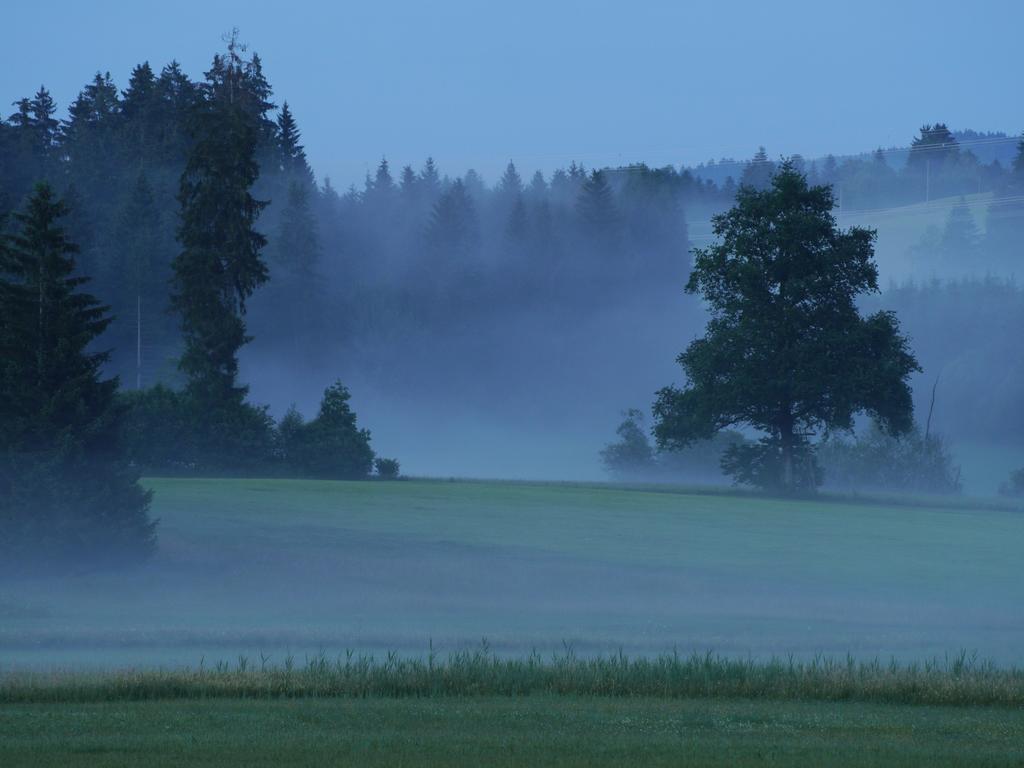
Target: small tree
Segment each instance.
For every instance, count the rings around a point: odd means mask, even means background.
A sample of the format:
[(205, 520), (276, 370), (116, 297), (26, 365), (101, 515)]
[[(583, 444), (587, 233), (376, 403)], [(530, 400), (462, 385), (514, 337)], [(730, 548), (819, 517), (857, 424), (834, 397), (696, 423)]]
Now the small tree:
[(660, 391), (654, 406), (656, 439), (660, 448), (681, 447), (731, 426), (749, 426), (764, 433), (758, 445), (731, 448), (723, 460), (723, 468), (738, 481), (789, 492), (816, 487), (820, 480), (808, 439), (819, 431), (851, 429), (855, 413), (868, 412), (887, 433), (900, 434), (912, 426), (912, 400), (907, 378), (919, 367), (890, 311), (861, 317), (855, 302), (859, 294), (878, 291), (877, 268), (873, 260), (874, 231), (858, 228), (839, 230), (832, 215), (834, 201), (830, 187), (809, 187), (805, 178), (786, 162), (764, 192), (741, 186), (735, 207), (714, 219), (714, 232), (721, 242), (708, 248), (695, 250), (695, 265), (685, 290), (702, 295), (711, 313), (705, 337), (692, 342), (678, 359), (688, 380), (685, 388), (667, 387)]
[(400, 475), (400, 464), (397, 459), (380, 457), (374, 460), (374, 466), (377, 479), (390, 480), (398, 479)]
[(637, 409), (629, 409), (623, 413), (624, 419), (616, 430), (619, 441), (608, 445), (599, 452), (604, 468), (611, 474), (619, 477), (652, 473), (656, 467), (654, 452), (643, 428), (644, 417), (642, 412)]
[(342, 479), (361, 479), (367, 477), (373, 468), (375, 455), (370, 445), (370, 432), (357, 426), (356, 415), (349, 404), (351, 396), (347, 388), (338, 381), (325, 391), (317, 417), (304, 425), (296, 414), (287, 414), (281, 425), (281, 436), (286, 439), (286, 460), (290, 468), (304, 474), (320, 477)]

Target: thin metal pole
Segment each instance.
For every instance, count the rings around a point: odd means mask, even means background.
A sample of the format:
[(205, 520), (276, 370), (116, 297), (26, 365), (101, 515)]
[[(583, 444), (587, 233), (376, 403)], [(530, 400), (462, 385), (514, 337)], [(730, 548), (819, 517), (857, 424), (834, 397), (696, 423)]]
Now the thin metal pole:
[(137, 296), (137, 373), (136, 386), (137, 390), (141, 390), (141, 360), (142, 356), (141, 345), (141, 296), (139, 293)]

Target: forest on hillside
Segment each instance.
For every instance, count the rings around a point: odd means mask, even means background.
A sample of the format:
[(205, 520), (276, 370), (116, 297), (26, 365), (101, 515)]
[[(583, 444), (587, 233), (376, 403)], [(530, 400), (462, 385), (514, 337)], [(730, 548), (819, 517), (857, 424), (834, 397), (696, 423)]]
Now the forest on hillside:
[[(778, 164), (763, 148), (748, 160), (719, 160), (695, 166), (587, 168), (577, 162), (547, 173), (519, 168), (512, 157), (502, 178), (486, 181), (472, 169), (442, 169), (431, 159), (396, 169), (384, 157), (361, 185), (340, 189), (315, 173), (302, 146), (301, 119), (274, 90), (256, 54), (241, 86), (244, 109), (258, 129), (254, 199), (268, 203), (258, 219), (270, 278), (249, 300), (246, 327), (254, 340), (243, 357), (243, 373), (265, 363), (356, 376), (410, 400), (435, 395), (505, 411), (513, 422), (524, 409), (558, 422), (539, 402), (596, 399), (586, 418), (645, 399), (661, 373), (628, 374), (644, 347), (636, 338), (645, 326), (652, 346), (696, 332), (703, 308), (680, 291), (690, 271), (695, 226), (729, 207), (740, 184), (765, 189)], [(178, 317), (169, 311), (171, 263), (179, 251), (179, 181), (195, 141), (191, 115), (217, 72), (195, 79), (174, 62), (161, 66), (139, 63), (124, 84), (98, 72), (64, 112), (44, 87), (15, 101), (12, 114), (0, 124), (0, 218), (10, 224), (36, 181), (48, 180), (68, 205), (67, 234), (80, 247), (76, 267), (115, 318), (98, 343), (112, 352), (104, 367), (127, 388), (182, 384), (177, 362), (183, 346)], [(790, 158), (811, 184), (832, 184), (840, 212), (881, 210), (945, 199), (943, 225), (927, 230), (913, 248), (914, 279), (887, 286), (870, 302), (899, 312), (925, 368), (915, 394), (920, 403), (941, 373), (937, 421), (951, 436), (1019, 441), (1020, 428), (1003, 417), (1020, 379), (1006, 330), (1020, 322), (1024, 301), (1014, 278), (1024, 236), (1024, 147), (1010, 137), (931, 123), (908, 133), (909, 145), (848, 157)], [(322, 388), (323, 374), (309, 390), (255, 388), (280, 413), (294, 400), (307, 401)], [(974, 408), (980, 380), (996, 383), (982, 407)], [(553, 360), (575, 371), (574, 381), (551, 376)], [(622, 354), (619, 368), (593, 361)]]

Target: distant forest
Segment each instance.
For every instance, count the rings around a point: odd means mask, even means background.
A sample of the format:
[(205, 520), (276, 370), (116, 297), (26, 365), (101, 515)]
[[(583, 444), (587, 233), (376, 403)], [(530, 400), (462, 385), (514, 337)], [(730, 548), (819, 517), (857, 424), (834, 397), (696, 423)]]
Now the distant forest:
[[(766, 187), (777, 165), (762, 148), (748, 161), (727, 160), (690, 167), (585, 168), (577, 162), (548, 174), (522, 174), (513, 162), (489, 185), (472, 169), (456, 175), (427, 158), (417, 167), (392, 168), (384, 158), (361, 186), (338, 191), (327, 178), (318, 180), (303, 150), (299, 119), (274, 92), (256, 55), (244, 86), (244, 106), (260, 127), (256, 199), (270, 202), (257, 223), (269, 242), (265, 251), (271, 279), (250, 302), (247, 326), (264, 351), (278, 349), (315, 361), (328, 339), (334, 347), (386, 347), (414, 331), (465, 334), (541, 308), (553, 331), (641, 295), (680, 296), (691, 264), (688, 222), (703, 221), (731, 206), (738, 184)], [(179, 183), (194, 137), (189, 122), (206, 81), (194, 81), (174, 61), (157, 71), (147, 63), (136, 66), (122, 89), (108, 74), (98, 74), (84, 87), (63, 118), (46, 88), (15, 102), (13, 114), (0, 123), (0, 220), (9, 222), (37, 181), (48, 180), (70, 206), (66, 235), (81, 246), (77, 269), (92, 280), (88, 290), (110, 306), (115, 319), (102, 340), (113, 351), (108, 366), (127, 389), (180, 381), (174, 361), (181, 347), (178, 319), (168, 311), (170, 264), (178, 251)], [(963, 206), (953, 206), (946, 227), (922, 242), (915, 257), (925, 281), (892, 288), (876, 300), (901, 313), (929, 377), (944, 369), (950, 401), (971, 402), (981, 369), (1006, 370), (1007, 329), (1019, 329), (1024, 300), (1012, 278), (1024, 244), (1024, 146), (1002, 134), (952, 131), (940, 123), (923, 126), (907, 147), (842, 158), (792, 159), (813, 184), (833, 184), (843, 210), (871, 210), (989, 192), (984, 229)], [(1007, 424), (1001, 401), (1019, 402), (1020, 365), (1002, 375), (981, 419), (965, 413), (954, 431), (980, 430), (1020, 441), (1023, 425)], [(968, 259), (967, 282), (929, 282), (928, 266)], [(950, 347), (951, 337), (974, 345), (967, 361), (963, 347)]]

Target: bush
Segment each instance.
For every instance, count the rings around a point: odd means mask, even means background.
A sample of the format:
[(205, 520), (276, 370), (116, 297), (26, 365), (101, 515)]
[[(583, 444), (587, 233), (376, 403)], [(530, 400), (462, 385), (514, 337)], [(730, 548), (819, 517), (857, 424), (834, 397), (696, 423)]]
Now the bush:
[(376, 475), (379, 479), (391, 480), (399, 478), (400, 473), (400, 465), (398, 459), (388, 458), (375, 458), (374, 464)]
[(1011, 473), (1008, 481), (1000, 485), (999, 490), (1000, 495), (1019, 498), (1024, 496), (1024, 467)]
[(637, 409), (630, 409), (622, 413), (624, 418), (616, 430), (619, 441), (608, 445), (599, 453), (605, 469), (615, 477), (634, 477), (652, 474), (656, 468), (653, 451), (643, 428), (644, 417), (642, 412)]
[(698, 482), (721, 481), (726, 479), (722, 467), (722, 463), (727, 453), (735, 446), (742, 446), (748, 441), (736, 430), (723, 430), (709, 439), (695, 441), (685, 448), (658, 451), (656, 458), (659, 470), (663, 475), (683, 481)]
[(817, 453), (825, 474), (826, 486), (846, 490), (874, 490), (950, 494), (961, 492), (960, 469), (955, 463), (947, 446), (940, 436), (934, 435), (923, 436), (916, 425), (909, 433), (898, 438), (887, 435), (874, 422), (866, 434), (853, 442), (834, 437), (824, 441), (819, 445)]
[(348, 389), (338, 382), (326, 390), (316, 418), (307, 423), (293, 405), (275, 426), (266, 408), (243, 403), (221, 411), (201, 410), (187, 395), (162, 386), (120, 395), (127, 416), (120, 431), (120, 450), (133, 466), (156, 472), (209, 474), (214, 473), (243, 474), (254, 472), (339, 479), (360, 479), (368, 477), (375, 467), (379, 477), (398, 477), (399, 465), (396, 459), (380, 459), (376, 465), (368, 430), (358, 428)]
[(743, 444), (745, 440), (741, 434), (733, 430), (724, 430), (710, 439), (695, 441), (685, 448), (657, 451), (653, 449), (644, 430), (644, 414), (636, 408), (623, 412), (624, 419), (617, 428), (618, 442), (608, 445), (599, 453), (605, 470), (616, 479), (658, 482), (708, 482), (722, 479), (722, 462), (724, 454), (733, 446)]
[(303, 475), (336, 479), (365, 479), (373, 469), (375, 456), (370, 444), (370, 431), (357, 428), (356, 415), (349, 405), (350, 393), (339, 381), (325, 391), (317, 418), (305, 424), (297, 411), (291, 408), (278, 425), (278, 434), (284, 463), (291, 470)]
[(120, 396), (127, 413), (121, 430), (120, 441), (122, 454), (135, 465), (149, 471), (178, 473), (185, 472), (205, 473), (267, 471), (277, 463), (276, 448), (278, 440), (274, 424), (265, 407), (242, 403), (213, 412), (201, 408), (184, 393), (159, 385), (149, 389), (124, 393)]

